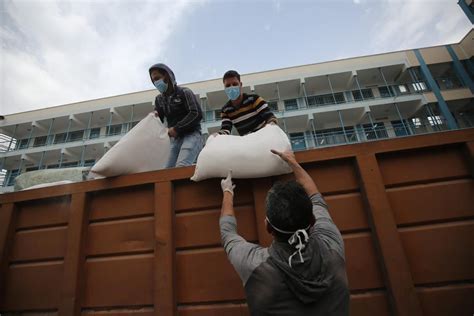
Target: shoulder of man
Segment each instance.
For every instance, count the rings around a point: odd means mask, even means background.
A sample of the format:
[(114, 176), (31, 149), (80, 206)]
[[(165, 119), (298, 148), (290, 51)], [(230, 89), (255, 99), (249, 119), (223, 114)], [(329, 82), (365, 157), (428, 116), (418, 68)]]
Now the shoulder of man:
[(190, 88), (186, 87), (176, 86), (176, 92), (179, 93), (184, 94), (197, 96), (195, 94)]
[(254, 108), (255, 107), (267, 102), (264, 99), (257, 94), (247, 94), (242, 103), (245, 106), (252, 104)]
[(229, 101), (228, 101), (222, 106), (221, 111), (223, 113), (228, 113), (234, 111), (235, 109), (231, 102)]
[[(198, 98), (190, 88), (185, 87), (181, 87), (177, 86), (177, 93), (178, 93), (184, 98), (194, 98), (199, 105), (200, 103), (198, 99)], [(191, 100), (192, 102), (192, 99)]]
[(260, 96), (257, 94), (246, 94), (244, 93), (242, 104), (245, 105), (255, 102)]

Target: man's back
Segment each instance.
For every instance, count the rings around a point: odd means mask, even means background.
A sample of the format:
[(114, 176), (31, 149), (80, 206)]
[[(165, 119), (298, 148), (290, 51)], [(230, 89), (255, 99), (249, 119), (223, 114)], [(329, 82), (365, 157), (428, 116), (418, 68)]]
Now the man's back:
[(293, 259), (291, 267), (287, 259), (296, 251), (292, 246), (285, 242), (274, 241), (269, 249), (247, 242), (236, 233), (236, 225), (235, 218), (229, 216), (220, 218), (222, 240), (229, 259), (243, 281), (249, 308), (252, 315), (349, 315), (349, 291), (345, 269), (344, 248), (342, 237), (327, 211), (327, 206), (320, 194), (315, 194), (311, 199), (316, 222), (309, 232), (309, 240), (302, 255), (304, 260), (300, 262), (299, 257)]
[(349, 299), (349, 294), (344, 260), (334, 251), (330, 251), (327, 258), (328, 264), (324, 275), (319, 276), (321, 279), (319, 291), (310, 291), (301, 293), (308, 299), (311, 297), (315, 300), (309, 303), (303, 303), (300, 297), (288, 286), (288, 282), (291, 282), (270, 258), (259, 266), (253, 273), (245, 285), (245, 290), (250, 311), (252, 315), (348, 315)]

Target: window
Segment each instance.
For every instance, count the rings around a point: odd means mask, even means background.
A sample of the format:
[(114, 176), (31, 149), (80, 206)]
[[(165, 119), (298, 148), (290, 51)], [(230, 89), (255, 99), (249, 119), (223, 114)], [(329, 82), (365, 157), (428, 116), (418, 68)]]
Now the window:
[[(349, 126), (342, 128), (335, 128), (316, 131), (315, 135), (315, 139), (317, 143), (317, 146), (325, 146), (330, 145), (343, 144), (349, 142), (357, 142), (357, 137), (353, 128), (355, 127)], [(345, 129), (345, 135), (343, 134)]]
[(65, 142), (66, 138), (66, 133), (58, 133), (60, 134), (56, 134), (54, 138), (54, 144), (63, 143)]
[(449, 78), (437, 78), (435, 79), (440, 89), (443, 90), (459, 88), (461, 88), (464, 86), (463, 85), (460, 80), (456, 77), (451, 77)]
[(85, 160), (84, 162), (84, 166), (93, 166), (95, 163), (95, 159), (88, 159), (90, 160)]
[(389, 136), (388, 135), (383, 122), (377, 122), (379, 123), (369, 124), (364, 124), (363, 126), (366, 138), (369, 140), (377, 139), (382, 138), (386, 138)]
[(401, 94), (404, 94), (409, 92), (406, 86), (407, 85), (401, 84), (403, 85), (398, 85), (398, 89)]
[(37, 166), (33, 167), (30, 167), (26, 168), (26, 172), (38, 170), (40, 168)]
[(73, 167), (77, 167), (78, 166), (78, 162), (76, 161), (74, 162), (67, 162), (62, 164), (62, 167), (67, 168)]
[[(210, 110), (212, 111), (206, 111), (205, 114), (205, 120), (208, 121), (213, 121), (214, 119), (214, 113), (215, 115), (214, 111)], [(220, 118), (220, 113), (219, 116)]]
[(100, 128), (92, 128), (90, 131), (89, 135), (89, 139), (93, 139), (101, 137), (100, 136)]
[(306, 148), (306, 143), (304, 135), (304, 133), (292, 133), (291, 132), (290, 137), (291, 144), (293, 151), (305, 150), (307, 147)]
[[(474, 127), (474, 111), (469, 110), (465, 110), (458, 112), (459, 118), (460, 116), (460, 121), (463, 122), (466, 127)], [(472, 108), (472, 103), (471, 106)], [(473, 109), (474, 110), (474, 106)]]
[(438, 115), (434, 116), (428, 116), (428, 120), (431, 126), (440, 125), (444, 124), (443, 123), (441, 117)]
[(217, 110), (214, 110), (214, 116), (216, 121), (219, 120), (221, 120), (221, 109)]
[(47, 141), (47, 136), (41, 136), (39, 137), (35, 137), (34, 143), (33, 147), (45, 146)]
[(268, 103), (268, 107), (271, 111), (276, 112), (278, 112), (278, 106), (277, 101), (269, 101)]
[[(353, 97), (355, 101), (361, 101), (367, 99), (372, 99), (374, 98), (373, 94), (372, 89), (362, 89), (360, 90), (353, 90), (352, 93)], [(362, 94), (361, 96), (361, 92), (362, 90)], [(363, 100), (362, 98), (363, 96)]]
[(402, 136), (406, 136), (411, 134), (409, 128), (408, 123), (406, 120), (400, 121), (402, 120), (393, 120), (395, 121), (391, 121), (391, 122), (395, 135), (399, 137)]
[(384, 86), (380, 87), (378, 87), (378, 89), (382, 98), (392, 97), (396, 95), (394, 91), (393, 87), (389, 86), (390, 87)]
[(308, 104), (310, 107), (312, 106), (329, 105), (337, 103), (345, 103), (345, 100), (344, 95), (341, 91), (337, 93), (331, 94), (327, 94), (308, 97)]
[(16, 177), (20, 174), (20, 170), (18, 169), (14, 170), (11, 170), (7, 172), (7, 176), (6, 176), (8, 180), (7, 181), (6, 186), (10, 186), (14, 185), (14, 181)]
[(285, 110), (288, 111), (293, 110), (297, 110), (298, 108), (297, 100), (295, 99), (290, 99), (288, 100), (284, 100)]
[(107, 127), (107, 133), (106, 131), (107, 136), (119, 135), (121, 133), (122, 129), (122, 124), (114, 124), (116, 125), (111, 125)]
[(463, 64), (464, 68), (468, 73), (472, 81), (473, 79), (474, 81), (474, 68), (471, 66), (474, 61), (474, 57), (471, 57), (471, 60), (465, 59), (467, 60), (462, 60), (461, 63)]
[(48, 169), (55, 169), (59, 168), (59, 164), (50, 164), (52, 165), (48, 165), (47, 168)]
[(414, 82), (416, 83), (412, 83), (412, 86), (415, 91), (418, 92), (426, 91), (427, 89), (427, 87), (425, 83), (423, 82)]
[(29, 147), (29, 139), (22, 139), (18, 141), (18, 149), (24, 149)]
[(420, 127), (422, 125), (421, 122), (420, 118), (412, 118), (412, 123), (414, 127)]
[(84, 134), (84, 130), (80, 130), (78, 131), (74, 131), (69, 133), (67, 137), (67, 141), (70, 142), (81, 140), (82, 140)]

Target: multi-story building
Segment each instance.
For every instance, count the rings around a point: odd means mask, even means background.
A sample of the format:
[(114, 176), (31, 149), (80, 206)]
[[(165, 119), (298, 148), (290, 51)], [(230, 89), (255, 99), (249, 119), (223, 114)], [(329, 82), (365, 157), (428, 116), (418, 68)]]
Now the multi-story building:
[[(290, 138), (294, 150), (299, 150), (413, 135), (474, 126), (474, 60), (474, 30), (470, 31), (459, 43), (352, 58), (242, 75), (244, 93), (254, 92), (266, 99), (278, 118), (280, 125)], [(92, 165), (129, 130), (152, 110), (156, 89), (7, 115), (0, 122), (0, 164), (3, 176), (3, 190), (10, 190), (16, 175), (31, 170)], [(195, 92), (201, 103), (204, 114), (202, 125), (204, 137), (220, 129), (220, 109), (227, 100), (222, 84), (222, 79), (218, 79), (184, 84)]]
[(471, 0), (459, 0), (458, 3), (459, 5), (462, 9), (467, 17), (468, 17), (472, 24), (474, 24), (474, 2)]

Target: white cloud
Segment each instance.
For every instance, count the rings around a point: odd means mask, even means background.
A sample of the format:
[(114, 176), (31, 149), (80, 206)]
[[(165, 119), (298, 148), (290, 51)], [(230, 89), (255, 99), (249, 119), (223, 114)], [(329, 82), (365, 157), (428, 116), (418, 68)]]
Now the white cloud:
[(167, 41), (175, 28), (182, 24), (186, 14), (192, 11), (194, 7), (200, 5), (200, 1), (133, 1), (56, 1), (3, 1), (3, 10), (1, 14), (0, 37), (2, 44), (0, 54), (0, 113), (7, 114), (43, 107), (96, 98), (150, 88), (147, 84), (147, 70), (150, 64), (164, 59), (163, 53)]
[(371, 34), (369, 34), (371, 50), (374, 52), (382, 52), (414, 48), (422, 46), (430, 46), (451, 43), (458, 41), (473, 27), (455, 1), (437, 0), (384, 0), (380, 10), (374, 10), (374, 14), (377, 14)]
[(353, 0), (353, 3), (355, 4), (359, 4), (362, 2), (359, 0)]
[(281, 2), (277, 0), (274, 0), (273, 3), (275, 10), (279, 13), (281, 10)]

